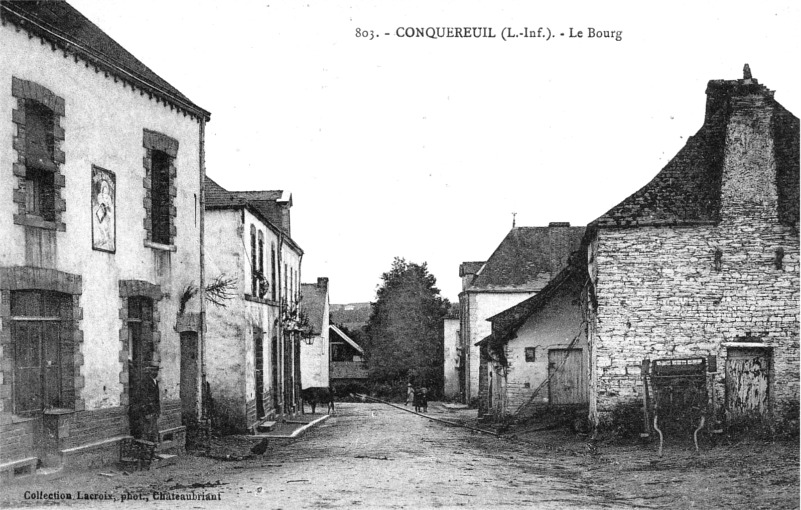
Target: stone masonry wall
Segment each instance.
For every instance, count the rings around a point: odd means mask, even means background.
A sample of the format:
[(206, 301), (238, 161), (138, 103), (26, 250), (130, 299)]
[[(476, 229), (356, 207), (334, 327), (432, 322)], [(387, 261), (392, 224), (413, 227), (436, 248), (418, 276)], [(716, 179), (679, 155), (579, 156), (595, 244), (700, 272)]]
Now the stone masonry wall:
[(799, 233), (797, 227), (781, 225), (778, 218), (776, 176), (770, 111), (759, 104), (764, 98), (734, 98), (733, 113), (728, 125), (722, 188), (721, 222), (717, 225), (689, 227), (649, 227), (598, 230), (592, 271), (596, 271), (597, 319), (591, 329), (594, 401), (590, 405), (600, 419), (618, 403), (642, 399), (641, 360), (646, 359), (716, 355), (720, 358), (714, 386), (718, 404), (724, 403), (724, 370), (727, 350), (723, 343), (749, 339), (771, 347), (773, 363), (769, 391), (772, 406), (784, 400), (799, 400)]

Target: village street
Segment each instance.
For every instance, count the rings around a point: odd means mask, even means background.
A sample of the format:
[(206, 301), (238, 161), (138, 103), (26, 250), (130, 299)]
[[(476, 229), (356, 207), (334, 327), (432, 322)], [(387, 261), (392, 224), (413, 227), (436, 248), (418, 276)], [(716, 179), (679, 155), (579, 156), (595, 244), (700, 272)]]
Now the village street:
[[(609, 447), (594, 456), (582, 450), (580, 441), (556, 442), (554, 435), (531, 435), (527, 440), (498, 438), (444, 425), (384, 405), (341, 403), (333, 417), (292, 443), (273, 443), (264, 455), (238, 459), (248, 453), (250, 443), (230, 438), (216, 445), (217, 458), (224, 450), (234, 461), (190, 456), (181, 457), (175, 465), (127, 474), (108, 468), (83, 473), (48, 482), (28, 481), (0, 489), (2, 506), (31, 508), (56, 504), (108, 508), (119, 505), (129, 508), (353, 508), (515, 507), (560, 508), (798, 508), (798, 444), (764, 444), (712, 449), (697, 457), (688, 448), (667, 448), (664, 459), (658, 460), (652, 448), (635, 446), (629, 448)], [(37, 491), (46, 494), (104, 494), (114, 499), (108, 502), (67, 500), (24, 499)], [(219, 495), (219, 501), (155, 501), (154, 492), (165, 498), (174, 495)], [(460, 419), (471, 412), (449, 413), (436, 403), (429, 408), (430, 415), (442, 419)], [(145, 499), (122, 502), (123, 496)]]

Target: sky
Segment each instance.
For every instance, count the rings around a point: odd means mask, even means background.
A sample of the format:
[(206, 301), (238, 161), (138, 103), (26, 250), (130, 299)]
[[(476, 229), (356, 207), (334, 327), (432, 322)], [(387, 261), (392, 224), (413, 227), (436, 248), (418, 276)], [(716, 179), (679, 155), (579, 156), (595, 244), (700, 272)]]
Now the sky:
[[(292, 237), (303, 249), (302, 281), (329, 276), (331, 303), (373, 301), (381, 277), (396, 256), (428, 266), (444, 296), (455, 302), (460, 290), (459, 263), (486, 260), (511, 228), (514, 212), (517, 226), (544, 226), (556, 220), (584, 226), (646, 184), (702, 125), (708, 80), (742, 78), (743, 64), (749, 62), (754, 78), (776, 92), (775, 98), (797, 116), (801, 110), (801, 83), (797, 56), (800, 45), (798, 1), (596, 2), (354, 1), (68, 0), (74, 6), (168, 82), (213, 115), (207, 127), (207, 175), (229, 190), (283, 189), (293, 193)], [(409, 27), (489, 27), (495, 38), (398, 37)], [(551, 38), (518, 36), (525, 31), (534, 34), (540, 29)], [(591, 29), (612, 37), (589, 37)]]

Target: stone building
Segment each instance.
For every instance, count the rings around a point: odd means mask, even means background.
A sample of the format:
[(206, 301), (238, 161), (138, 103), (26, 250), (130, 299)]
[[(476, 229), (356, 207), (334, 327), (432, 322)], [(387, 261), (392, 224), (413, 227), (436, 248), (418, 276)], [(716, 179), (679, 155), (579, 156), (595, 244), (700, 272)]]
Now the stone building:
[(488, 319), (492, 326), (492, 333), (481, 342), (489, 360), (489, 386), (487, 407), (496, 418), (513, 415), (519, 417), (548, 413), (555, 406), (571, 406), (585, 411), (588, 400), (588, 358), (586, 334), (579, 297), (587, 280), (585, 265), (577, 263), (575, 255), (570, 264), (555, 276), (540, 292), (516, 305)]
[(233, 281), (235, 286), (224, 306), (207, 306), (207, 378), (214, 408), (214, 426), (224, 431), (245, 431), (276, 415), (291, 414), (298, 408), (300, 377), (300, 335), (297, 328), (300, 298), (300, 271), (303, 251), (291, 237), (290, 224), (291, 197), (281, 191), (227, 191), (211, 179), (206, 178), (205, 231), (208, 245), (215, 247), (206, 254), (207, 279), (213, 283), (216, 277)]
[(480, 367), (484, 370), (485, 379), (487, 364), (482, 363), (478, 343), (492, 332), (488, 318), (518, 303), (540, 291), (566, 264), (569, 255), (579, 247), (585, 227), (570, 227), (569, 223), (555, 222), (546, 227), (519, 227), (513, 228), (486, 262), (468, 262), (460, 265), (463, 291), (459, 294), (460, 310), (460, 334), (461, 338), (460, 387), (464, 403), (486, 402), (486, 393), (483, 399), (479, 399), (481, 390), (487, 391), (489, 386), (480, 384)]
[(459, 324), (460, 324), (458, 307), (452, 305), (443, 321), (443, 340), (444, 344), (443, 348), (444, 362), (444, 380), (443, 393), (445, 398), (451, 400), (456, 400), (460, 399), (459, 373), (459, 366), (461, 362), (461, 354)]
[[(66, 2), (4, 2), (0, 2), (0, 46), (3, 50), (0, 86), (0, 140), (7, 145), (0, 152), (0, 361), (0, 473), (9, 476), (32, 474), (38, 466), (51, 469), (95, 465), (119, 459), (119, 441), (133, 434), (144, 438), (143, 405), (158, 412), (157, 430), (147, 434), (163, 452), (183, 450), (185, 437), (183, 419), (197, 416), (199, 387), (198, 322), (200, 306), (196, 298), (181, 305), (179, 298), (184, 288), (201, 283), (201, 196), (204, 126), (211, 116), (154, 73)], [(145, 398), (144, 384), (154, 389)]]
[(330, 382), (330, 358), (329, 325), (330, 306), (329, 299), (329, 278), (322, 277), (317, 279), (317, 283), (307, 284), (301, 284), (303, 325), (301, 351), (301, 388), (318, 387), (328, 387)]
[(699, 130), (652, 181), (589, 225), (587, 237), (588, 270), (592, 282), (588, 297), (590, 368), (590, 418), (598, 424), (619, 404), (642, 401), (641, 360), (715, 356), (717, 371), (711, 376), (711, 400), (731, 418), (743, 414), (780, 412), (784, 402), (799, 402), (799, 120), (774, 99), (774, 93), (756, 81), (747, 68), (743, 80), (713, 80), (708, 83), (705, 121)]

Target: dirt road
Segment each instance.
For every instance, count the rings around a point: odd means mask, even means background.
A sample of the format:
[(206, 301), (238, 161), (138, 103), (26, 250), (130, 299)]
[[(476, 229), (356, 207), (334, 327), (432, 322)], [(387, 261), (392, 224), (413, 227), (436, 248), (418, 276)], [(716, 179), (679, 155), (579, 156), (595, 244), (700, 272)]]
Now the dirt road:
[[(610, 449), (595, 455), (541, 442), (537, 444), (501, 439), (447, 426), (382, 405), (340, 404), (334, 417), (293, 443), (273, 443), (264, 456), (225, 462), (207, 458), (186, 456), (173, 466), (127, 475), (111, 470), (85, 473), (55, 482), (32, 482), (3, 488), (0, 503), (5, 506), (43, 506), (55, 503), (108, 508), (128, 496), (124, 506), (131, 508), (257, 508), (261, 509), (328, 508), (435, 508), (439, 507), (578, 508), (759, 508), (797, 508), (798, 499), (798, 452), (778, 461), (773, 451), (773, 469), (762, 481), (743, 471), (740, 481), (719, 469), (721, 463), (709, 456), (700, 459), (680, 449), (655, 462), (650, 451)], [(229, 441), (225, 448), (234, 457), (247, 453), (248, 443)], [(111, 501), (77, 500), (78, 493), (110, 496)], [(456, 418), (433, 405), (430, 414), (440, 418)], [(42, 499), (48, 495), (68, 495), (74, 499)], [(762, 469), (772, 464), (759, 455)], [(191, 499), (200, 497), (220, 497), (210, 501)], [(43, 498), (25, 499), (38, 491)], [(761, 495), (754, 487), (767, 487)]]

